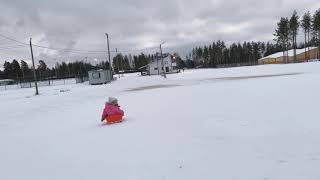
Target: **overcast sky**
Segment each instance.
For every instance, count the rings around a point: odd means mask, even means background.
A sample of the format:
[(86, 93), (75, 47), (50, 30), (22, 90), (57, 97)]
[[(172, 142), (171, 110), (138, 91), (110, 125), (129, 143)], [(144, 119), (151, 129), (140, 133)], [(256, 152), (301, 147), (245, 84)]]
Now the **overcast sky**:
[[(48, 0), (0, 0), (0, 34), (28, 43), (30, 37), (34, 38), (32, 43), (51, 47), (67, 49), (106, 50), (106, 32), (110, 34), (110, 47), (113, 52), (117, 47), (120, 52), (124, 50), (134, 50), (160, 46), (158, 45), (165, 40), (164, 49), (169, 52), (176, 51), (182, 54), (190, 51), (191, 47), (204, 44), (221, 39), (227, 42), (260, 41), (271, 41), (277, 21), (283, 16), (291, 16), (292, 11), (296, 9), (300, 15), (308, 10), (314, 12), (320, 5), (320, 0), (270, 0), (266, 1), (248, 0), (161, 0), (155, 1), (147, 0)], [(106, 54), (80, 54), (35, 48), (36, 60), (44, 59), (50, 64), (60, 60), (81, 60), (88, 56), (89, 61), (96, 59), (101, 60), (106, 58)], [(20, 59), (30, 59), (30, 53), (27, 47), (15, 49), (4, 49), (14, 47), (19, 44), (0, 37), (0, 61), (1, 65), (5, 60)], [(157, 51), (153, 48), (150, 52)], [(140, 51), (132, 51), (136, 53)]]

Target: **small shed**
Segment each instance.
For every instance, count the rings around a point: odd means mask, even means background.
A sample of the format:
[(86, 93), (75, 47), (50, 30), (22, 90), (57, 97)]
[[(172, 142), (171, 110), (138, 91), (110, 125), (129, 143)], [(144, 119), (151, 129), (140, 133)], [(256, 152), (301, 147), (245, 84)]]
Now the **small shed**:
[(89, 82), (90, 85), (104, 84), (112, 81), (113, 78), (111, 77), (113, 76), (109, 70), (93, 70), (88, 72)]

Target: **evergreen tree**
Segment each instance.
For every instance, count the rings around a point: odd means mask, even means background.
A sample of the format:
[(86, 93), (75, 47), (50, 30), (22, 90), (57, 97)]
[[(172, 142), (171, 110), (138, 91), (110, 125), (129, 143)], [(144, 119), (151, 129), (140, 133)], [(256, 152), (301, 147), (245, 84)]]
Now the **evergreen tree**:
[(101, 69), (105, 69), (109, 70), (109, 65), (110, 65), (108, 61), (104, 61), (100, 62), (97, 66), (99, 66), (97, 67)]
[(150, 60), (151, 59), (148, 59), (142, 52), (140, 55), (136, 56), (134, 56), (134, 65), (136, 70), (140, 69), (139, 68), (144, 66), (148, 64)]
[(190, 59), (189, 59), (185, 61), (187, 62), (185, 63), (186, 67), (186, 68), (191, 69), (189, 68), (194, 68), (195, 67), (194, 63), (195, 62)]
[(319, 9), (314, 13), (312, 23), (312, 29), (314, 33), (315, 42), (319, 48), (318, 51), (318, 57), (319, 59), (320, 51), (320, 9)]
[(26, 77), (26, 76), (30, 75), (30, 70), (28, 65), (25, 61), (21, 60), (20, 63), (21, 68), (22, 72), (22, 76), (24, 80)]
[(17, 60), (14, 59), (11, 64), (12, 69), (12, 73), (13, 72), (15, 76), (14, 75), (14, 79), (19, 80), (19, 79), (21, 76), (22, 72), (20, 66), (20, 65)]
[(251, 58), (252, 56), (251, 61), (248, 62), (253, 63), (255, 62), (259, 59), (261, 58), (261, 50), (258, 43), (252, 42), (252, 45)]
[[(60, 66), (59, 64), (58, 72), (59, 76), (63, 78), (65, 78), (68, 74), (68, 64), (67, 66), (66, 62), (62, 62)], [(78, 62), (79, 64), (79, 73), (80, 77), (83, 77), (85, 74), (85, 68), (83, 64), (83, 62)]]
[(276, 39), (277, 43), (282, 45), (283, 49), (283, 54), (284, 62), (287, 62), (287, 59), (285, 59), (285, 50), (286, 52), (288, 48), (289, 36), (289, 22), (288, 18), (284, 18), (282, 17), (280, 21), (277, 25), (277, 30), (276, 28), (274, 36), (276, 37)]
[(227, 48), (223, 50), (223, 57), (224, 59), (222, 64), (230, 64), (231, 63), (230, 54), (230, 50)]
[(205, 46), (203, 50), (203, 55), (204, 63), (204, 67), (207, 67), (205, 68), (209, 67), (209, 51), (207, 46)]
[(68, 72), (68, 76), (69, 78), (74, 77), (73, 67), (72, 69), (72, 67), (73, 63), (69, 63), (67, 64)]
[(130, 69), (129, 59), (127, 55), (125, 55), (123, 59), (123, 66), (124, 70), (130, 70), (131, 68)]
[(294, 62), (297, 62), (296, 55), (297, 40), (296, 39), (298, 34), (299, 24), (299, 15), (298, 17), (297, 12), (295, 9), (290, 19), (289, 24), (290, 34), (291, 36), (292, 44), (294, 52)]
[(118, 72), (122, 69), (122, 65), (121, 67), (123, 60), (123, 55), (120, 53), (116, 55), (113, 59), (113, 64), (114, 70), (116, 73), (120, 73)]
[[(305, 47), (305, 60), (309, 59), (310, 57), (309, 53), (310, 39), (311, 23), (311, 15), (309, 10), (307, 13), (305, 13), (302, 19), (301, 26), (304, 31), (305, 39), (304, 45)], [(306, 52), (307, 50), (307, 46), (308, 48), (308, 53)]]
[(5, 78), (4, 73), (4, 72), (0, 70), (0, 79), (4, 79)]
[(42, 60), (39, 60), (39, 64), (37, 70), (39, 74), (40, 80), (46, 76), (47, 76), (47, 67), (46, 63)]
[(4, 72), (4, 78), (9, 79), (13, 78), (14, 77), (13, 73), (14, 75), (12, 67), (10, 62), (5, 61), (4, 66), (3, 64)]
[(203, 55), (203, 51), (201, 47), (199, 47), (198, 49), (197, 47), (196, 55), (196, 59), (197, 65), (203, 65), (204, 64)]
[(230, 47), (230, 63), (237, 63), (238, 59), (237, 52), (237, 46), (234, 42)]

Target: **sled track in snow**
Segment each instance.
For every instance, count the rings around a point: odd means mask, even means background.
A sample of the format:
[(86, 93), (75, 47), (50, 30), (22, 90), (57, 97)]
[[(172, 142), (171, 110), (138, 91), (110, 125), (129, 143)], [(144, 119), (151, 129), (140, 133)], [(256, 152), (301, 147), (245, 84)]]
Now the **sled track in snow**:
[[(283, 74), (278, 74), (262, 75), (244, 76), (226, 77), (221, 77), (209, 78), (197, 80), (195, 80), (196, 82), (203, 81), (224, 81), (243, 80), (251, 79), (266, 78), (273, 77), (290, 76), (299, 75), (303, 73), (285, 73)], [(127, 89), (126, 91), (130, 92), (135, 91), (140, 91), (156, 89), (165, 88), (177, 87), (181, 86), (185, 86), (187, 84), (160, 84), (156, 85), (144, 86), (135, 88)]]
[(236, 80), (253, 79), (264, 78), (273, 77), (290, 76), (302, 74), (303, 73), (286, 73), (284, 74), (276, 74), (266, 75), (262, 75), (246, 76), (230, 77), (224, 77), (212, 78), (202, 79), (205, 80)]
[(127, 91), (136, 91), (149, 90), (153, 89), (166, 88), (181, 86), (182, 85), (174, 84), (160, 84), (158, 85), (144, 86), (142, 87), (134, 88), (126, 90)]

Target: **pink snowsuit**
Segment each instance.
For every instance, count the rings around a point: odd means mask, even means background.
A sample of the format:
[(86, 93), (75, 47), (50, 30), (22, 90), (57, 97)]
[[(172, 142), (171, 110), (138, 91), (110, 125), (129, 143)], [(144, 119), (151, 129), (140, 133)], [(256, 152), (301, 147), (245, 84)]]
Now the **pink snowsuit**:
[(123, 109), (122, 111), (120, 108), (120, 106), (113, 105), (108, 103), (106, 103), (102, 116), (102, 119), (104, 119), (108, 116), (115, 115), (124, 115)]

